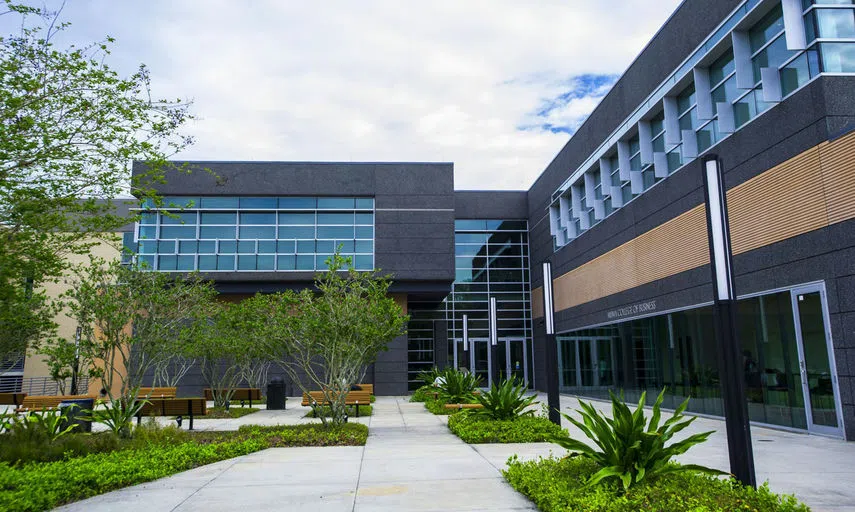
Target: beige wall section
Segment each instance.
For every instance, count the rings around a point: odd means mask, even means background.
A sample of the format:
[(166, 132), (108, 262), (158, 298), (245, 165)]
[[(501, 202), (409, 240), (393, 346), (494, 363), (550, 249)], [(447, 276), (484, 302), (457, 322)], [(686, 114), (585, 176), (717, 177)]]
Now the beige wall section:
[[(49, 372), (47, 366), (43, 361), (43, 357), (37, 354), (28, 353), (24, 368), (24, 378), (39, 377), (49, 377)], [(114, 243), (101, 242), (92, 248), (91, 254), (108, 260), (117, 259), (120, 254), (121, 235), (116, 235)], [(74, 320), (61, 313), (55, 319), (58, 325), (58, 335), (67, 339), (74, 339), (77, 325)], [(50, 297), (58, 297), (69, 288), (61, 279), (59, 283), (49, 283), (45, 288)], [(88, 255), (72, 255), (67, 259), (74, 264), (88, 262)]]
[[(836, 223), (855, 218), (855, 132), (832, 142), (825, 142), (729, 190), (727, 194), (734, 254), (739, 254)], [(704, 205), (699, 206), (554, 279), (555, 311), (563, 310), (710, 263)], [(534, 318), (543, 316), (542, 293), (539, 288), (533, 291), (532, 303)]]

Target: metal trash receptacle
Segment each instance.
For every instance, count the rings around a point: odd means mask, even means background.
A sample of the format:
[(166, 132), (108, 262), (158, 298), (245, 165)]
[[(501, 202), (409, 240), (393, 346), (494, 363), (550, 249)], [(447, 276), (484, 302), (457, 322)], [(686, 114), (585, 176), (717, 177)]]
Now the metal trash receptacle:
[(73, 423), (79, 426), (74, 432), (80, 433), (83, 432), (90, 433), (92, 429), (91, 413), (94, 407), (94, 399), (76, 399), (63, 401), (58, 404), (58, 408), (62, 411), (64, 418), (62, 425), (63, 430)]
[(286, 384), (284, 379), (276, 377), (276, 378), (271, 379), (267, 386), (267, 410), (284, 410), (286, 407)]

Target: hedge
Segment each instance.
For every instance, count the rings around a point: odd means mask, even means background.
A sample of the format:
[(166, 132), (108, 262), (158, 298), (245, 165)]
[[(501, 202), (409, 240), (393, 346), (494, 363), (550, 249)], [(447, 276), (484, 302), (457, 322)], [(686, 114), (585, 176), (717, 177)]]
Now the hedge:
[(560, 435), (562, 431), (561, 427), (550, 422), (548, 418), (533, 416), (525, 416), (510, 420), (499, 421), (481, 417), (471, 413), (463, 413), (450, 416), (448, 420), (448, 426), (450, 430), (464, 441), (471, 444), (488, 443), (522, 443), (545, 442), (548, 435)]

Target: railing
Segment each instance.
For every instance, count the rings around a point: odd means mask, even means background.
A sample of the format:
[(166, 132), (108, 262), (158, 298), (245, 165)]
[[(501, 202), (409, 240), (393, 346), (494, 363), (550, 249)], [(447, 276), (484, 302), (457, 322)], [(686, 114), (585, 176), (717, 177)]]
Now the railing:
[[(49, 377), (31, 377), (25, 378), (21, 376), (9, 375), (2, 375), (0, 378), (0, 393), (5, 393), (22, 392), (31, 395), (60, 395), (60, 388), (57, 382)], [(88, 377), (82, 377), (78, 379), (78, 393), (83, 394), (87, 393), (89, 385)], [(70, 395), (71, 389), (71, 379), (65, 379), (65, 393)]]

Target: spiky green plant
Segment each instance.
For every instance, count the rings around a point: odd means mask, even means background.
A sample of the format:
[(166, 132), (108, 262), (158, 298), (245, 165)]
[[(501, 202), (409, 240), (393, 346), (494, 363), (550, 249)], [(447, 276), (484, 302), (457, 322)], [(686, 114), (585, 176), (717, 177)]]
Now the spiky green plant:
[(533, 415), (535, 411), (526, 409), (534, 403), (537, 395), (526, 396), (527, 388), (525, 384), (515, 379), (504, 380), (500, 385), (493, 384), (489, 391), (474, 397), (484, 408), (473, 411), (476, 415), (488, 417), (495, 420), (512, 420), (518, 417)]
[(474, 392), (479, 386), (481, 381), (480, 377), (470, 373), (460, 371), (455, 368), (447, 368), (442, 374), (440, 378), (439, 393), (440, 399), (447, 403), (470, 403), (474, 397)]
[(435, 366), (430, 369), (420, 372), (416, 377), (423, 382), (427, 386), (433, 386), (437, 378), (442, 376), (444, 374), (444, 370), (441, 370)]
[(660, 409), (665, 393), (664, 388), (653, 405), (653, 410), (649, 422), (644, 414), (646, 392), (642, 394), (636, 409), (633, 413), (615, 394), (610, 392), (612, 404), (612, 418), (602, 415), (589, 403), (579, 400), (582, 422), (562, 413), (562, 415), (582, 431), (600, 450), (595, 449), (583, 442), (564, 436), (554, 436), (549, 439), (577, 455), (592, 459), (602, 468), (590, 478), (587, 485), (593, 485), (605, 479), (618, 478), (625, 490), (647, 478), (683, 471), (698, 472), (717, 475), (728, 474), (717, 470), (693, 464), (683, 465), (671, 463), (672, 458), (707, 440), (713, 431), (695, 434), (665, 446), (674, 435), (688, 427), (696, 418), (686, 418), (683, 414), (688, 404), (688, 398), (679, 406), (670, 418), (660, 425), (661, 414)]

